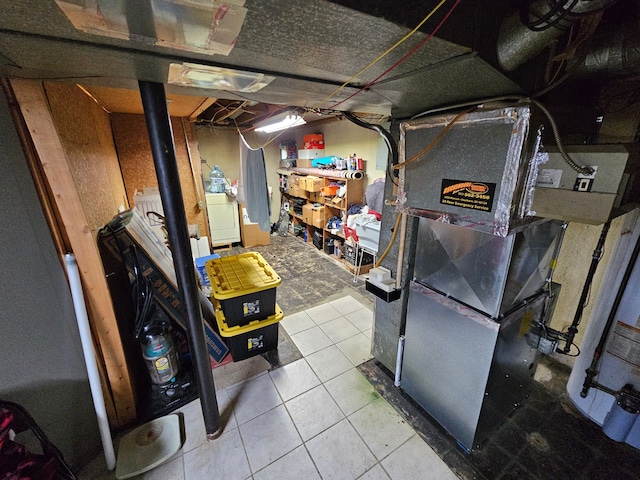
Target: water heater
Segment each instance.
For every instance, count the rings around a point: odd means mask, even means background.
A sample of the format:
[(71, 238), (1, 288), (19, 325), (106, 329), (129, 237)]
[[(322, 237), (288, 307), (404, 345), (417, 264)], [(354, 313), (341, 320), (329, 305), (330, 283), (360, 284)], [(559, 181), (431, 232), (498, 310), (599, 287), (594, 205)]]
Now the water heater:
[[(613, 254), (603, 283), (604, 287), (599, 296), (581, 344), (582, 354), (577, 358), (568, 382), (567, 391), (574, 404), (582, 413), (601, 426), (606, 434), (615, 440), (640, 448), (640, 416), (638, 408), (640, 401), (640, 328), (640, 263), (638, 256), (640, 233), (640, 212), (636, 210), (625, 216), (626, 224)], [(585, 384), (588, 379), (586, 370), (594, 370), (593, 382)]]

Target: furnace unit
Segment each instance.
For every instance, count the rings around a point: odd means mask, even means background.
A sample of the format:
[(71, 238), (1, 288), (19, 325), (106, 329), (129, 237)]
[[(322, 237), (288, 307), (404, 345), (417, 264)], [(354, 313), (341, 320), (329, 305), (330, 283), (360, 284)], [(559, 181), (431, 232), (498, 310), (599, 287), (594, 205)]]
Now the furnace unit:
[(401, 387), (453, 436), (465, 450), (471, 451), (520, 404), (526, 399), (537, 365), (538, 351), (527, 342), (531, 325), (543, 322), (550, 305), (550, 296), (546, 286), (551, 284), (550, 269), (561, 240), (562, 222), (532, 217), (531, 206), (540, 160), (540, 132), (531, 124), (532, 112), (528, 104), (523, 103), (494, 109), (476, 110), (459, 117), (449, 114), (401, 123), (400, 162), (407, 164), (401, 169), (398, 202), (400, 212), (420, 217), (416, 242), (413, 279), (408, 296)]
[(524, 229), (503, 237), (421, 218), (419, 224), (415, 270), (408, 301), (401, 387), (457, 439), (466, 450), (474, 448), (519, 405), (527, 398), (538, 360), (538, 352), (528, 340), (531, 324), (543, 323), (543, 317), (548, 311), (551, 299), (547, 290), (551, 265), (560, 240), (561, 222), (543, 219)]

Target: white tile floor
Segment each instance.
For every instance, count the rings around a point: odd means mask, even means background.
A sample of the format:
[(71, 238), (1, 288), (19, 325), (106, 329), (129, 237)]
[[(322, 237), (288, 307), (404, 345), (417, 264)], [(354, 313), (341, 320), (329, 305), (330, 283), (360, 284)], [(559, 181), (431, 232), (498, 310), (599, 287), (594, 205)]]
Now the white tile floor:
[[(324, 479), (367, 480), (457, 479), (455, 475), (435, 453), (377, 392), (355, 367), (369, 359), (373, 313), (350, 295), (284, 318), (282, 325), (305, 358), (270, 372), (268, 363), (260, 356), (215, 369), (214, 374), (224, 432), (216, 441), (206, 442), (199, 399), (179, 410), (184, 416), (186, 438), (182, 449), (168, 462), (138, 477), (147, 480), (163, 479), (184, 480), (216, 479), (227, 480), (295, 480)], [(93, 474), (87, 470), (80, 478), (113, 479), (113, 473)]]

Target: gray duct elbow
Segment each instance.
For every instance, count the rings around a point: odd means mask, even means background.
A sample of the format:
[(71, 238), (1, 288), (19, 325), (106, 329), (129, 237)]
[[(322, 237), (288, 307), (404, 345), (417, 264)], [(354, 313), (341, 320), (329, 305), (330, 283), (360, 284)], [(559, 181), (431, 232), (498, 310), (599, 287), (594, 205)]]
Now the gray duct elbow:
[[(575, 22), (579, 15), (597, 11), (607, 8), (614, 4), (617, 0), (557, 0), (553, 1), (539, 0), (529, 6), (528, 14), (530, 19), (536, 23), (535, 29), (524, 24), (519, 13), (514, 14), (504, 20), (501, 27), (497, 44), (497, 54), (500, 65), (506, 71), (513, 71), (540, 53), (562, 34)], [(564, 4), (559, 11), (555, 12), (558, 3)]]

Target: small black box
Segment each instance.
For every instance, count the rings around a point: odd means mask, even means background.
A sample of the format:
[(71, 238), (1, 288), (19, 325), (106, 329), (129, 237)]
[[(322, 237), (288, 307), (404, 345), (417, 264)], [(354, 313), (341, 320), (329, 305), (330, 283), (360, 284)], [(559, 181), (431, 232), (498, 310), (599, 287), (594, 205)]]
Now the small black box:
[(355, 266), (360, 265), (368, 265), (373, 263), (373, 255), (358, 248), (358, 253), (356, 258), (356, 247), (344, 243), (344, 260), (351, 264)]

